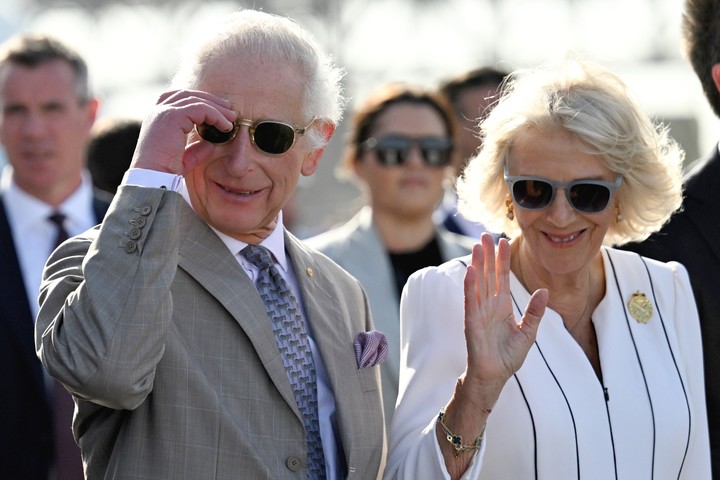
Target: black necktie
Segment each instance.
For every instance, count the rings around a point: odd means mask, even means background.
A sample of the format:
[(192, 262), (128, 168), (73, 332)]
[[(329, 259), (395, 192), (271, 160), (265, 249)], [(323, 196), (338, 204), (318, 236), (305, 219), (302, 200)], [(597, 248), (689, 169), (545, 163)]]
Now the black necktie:
[(69, 235), (64, 226), (64, 222), (66, 218), (64, 214), (58, 211), (54, 211), (47, 219), (54, 224), (56, 228), (56, 236), (54, 244), (53, 249), (57, 248), (61, 243), (69, 238)]

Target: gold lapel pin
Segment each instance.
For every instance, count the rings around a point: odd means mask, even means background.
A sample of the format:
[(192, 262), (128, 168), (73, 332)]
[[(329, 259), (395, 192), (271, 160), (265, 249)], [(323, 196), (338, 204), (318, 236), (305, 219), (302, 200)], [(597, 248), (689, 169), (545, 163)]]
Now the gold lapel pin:
[(308, 267), (306, 270), (306, 273), (308, 277), (312, 277), (314, 273), (312, 268)]
[(632, 296), (628, 302), (628, 308), (631, 315), (638, 323), (647, 324), (653, 313), (653, 307), (651, 303), (644, 293), (637, 291), (631, 295)]

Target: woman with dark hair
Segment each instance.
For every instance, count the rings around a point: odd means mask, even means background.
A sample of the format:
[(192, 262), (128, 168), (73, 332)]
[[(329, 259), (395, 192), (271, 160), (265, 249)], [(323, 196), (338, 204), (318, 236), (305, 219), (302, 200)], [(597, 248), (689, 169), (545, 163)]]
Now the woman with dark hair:
[(385, 416), (388, 423), (394, 410), (398, 387), (398, 373), (400, 353), (399, 308), (401, 291), (410, 274), (423, 267), (440, 264), (450, 259), (468, 254), (473, 244), (470, 239), (448, 232), (444, 227), (435, 225), (432, 215), (443, 193), (443, 183), (452, 173), (456, 128), (454, 116), (445, 99), (433, 91), (417, 86), (394, 83), (379, 88), (356, 109), (342, 166), (342, 172), (351, 176), (367, 195), (367, 204), (346, 224), (308, 240), (309, 244), (327, 255), (360, 280), (367, 293), (376, 328), (386, 334), (389, 344), (389, 357), (381, 367)]

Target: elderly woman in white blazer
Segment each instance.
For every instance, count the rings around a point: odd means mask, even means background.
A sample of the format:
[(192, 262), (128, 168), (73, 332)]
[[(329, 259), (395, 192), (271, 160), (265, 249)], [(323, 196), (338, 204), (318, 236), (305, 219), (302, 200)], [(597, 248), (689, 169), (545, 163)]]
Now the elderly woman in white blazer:
[(307, 240), (307, 244), (329, 256), (360, 281), (367, 293), (375, 326), (386, 335), (389, 345), (388, 360), (381, 365), (381, 371), (385, 417), (389, 426), (397, 397), (400, 351), (400, 325), (399, 316), (400, 294), (409, 275), (420, 268), (440, 264), (453, 258), (469, 254), (474, 243), (471, 239), (450, 232), (433, 221), (433, 213), (443, 194), (443, 183), (452, 176), (452, 162), (457, 159), (454, 150), (456, 128), (455, 117), (445, 99), (432, 90), (414, 85), (394, 83), (381, 86), (356, 107), (341, 172), (353, 179), (366, 192), (367, 204), (344, 225)]
[(659, 228), (681, 204), (681, 168), (683, 153), (662, 128), (655, 127), (629, 95), (623, 82), (609, 70), (573, 57), (556, 66), (514, 76), (498, 104), (480, 126), (485, 146), (471, 162), (458, 188), (463, 214), (508, 235), (496, 245), (486, 235), (470, 256), (417, 272), (409, 279), (402, 299), (400, 392), (390, 434), (391, 447), (385, 478), (552, 479), (711, 479), (703, 378), (702, 349), (697, 312), (686, 270), (680, 263), (660, 263), (610, 246), (644, 238)]

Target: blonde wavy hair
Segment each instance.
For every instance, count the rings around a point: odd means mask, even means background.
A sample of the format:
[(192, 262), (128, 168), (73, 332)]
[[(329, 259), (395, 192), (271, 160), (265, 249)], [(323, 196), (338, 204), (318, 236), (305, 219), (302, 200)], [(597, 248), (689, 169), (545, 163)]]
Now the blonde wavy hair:
[(529, 131), (546, 131), (561, 127), (581, 141), (587, 153), (596, 155), (611, 171), (624, 178), (623, 183), (615, 193), (623, 219), (611, 224), (604, 240), (605, 245), (618, 245), (633, 241), (641, 241), (660, 228), (682, 204), (682, 167), (685, 153), (669, 135), (666, 127), (653, 122), (632, 97), (625, 83), (611, 70), (572, 55), (559, 63), (513, 73), (504, 86), (500, 101), (480, 125), (483, 147), (470, 161), (464, 173), (456, 182), (460, 212), (469, 219), (481, 222), (490, 231), (503, 232), (511, 238), (520, 234), (518, 223), (507, 218), (505, 201), (510, 192), (502, 174), (515, 139)]

